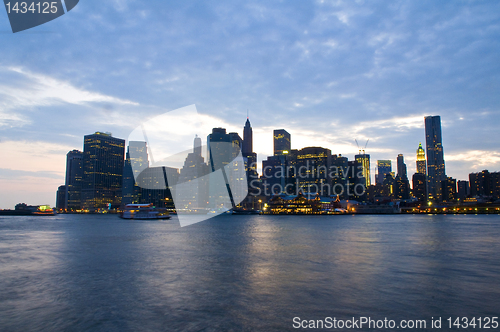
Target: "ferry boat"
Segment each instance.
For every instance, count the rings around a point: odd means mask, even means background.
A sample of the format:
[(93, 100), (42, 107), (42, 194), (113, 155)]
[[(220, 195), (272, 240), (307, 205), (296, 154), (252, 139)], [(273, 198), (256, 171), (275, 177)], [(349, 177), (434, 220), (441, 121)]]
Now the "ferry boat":
[(120, 214), (120, 218), (127, 219), (145, 220), (158, 219), (170, 219), (171, 217), (166, 209), (162, 208), (158, 208), (154, 207), (152, 203), (148, 204), (127, 204), (124, 209)]

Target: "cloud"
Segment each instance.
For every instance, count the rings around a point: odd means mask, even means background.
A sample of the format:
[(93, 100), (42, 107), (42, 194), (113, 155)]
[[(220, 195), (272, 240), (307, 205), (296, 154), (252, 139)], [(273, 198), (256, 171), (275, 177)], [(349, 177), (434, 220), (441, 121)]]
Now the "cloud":
[(468, 162), (472, 168), (478, 169), (488, 167), (494, 167), (498, 168), (500, 165), (500, 152), (496, 151), (474, 150), (469, 150), (456, 153), (449, 153), (445, 155), (445, 161), (449, 161)]
[(9, 81), (0, 82), (0, 94), (2, 97), (2, 108), (8, 110), (17, 109), (25, 107), (48, 106), (64, 103), (78, 105), (82, 105), (92, 103), (108, 103), (122, 105), (133, 105), (138, 106), (138, 103), (128, 100), (105, 95), (97, 92), (93, 92), (78, 88), (67, 81), (56, 79), (50, 76), (32, 72), (21, 67), (2, 67), (0, 70), (8, 75), (14, 73), (19, 75), (15, 79), (16, 84)]

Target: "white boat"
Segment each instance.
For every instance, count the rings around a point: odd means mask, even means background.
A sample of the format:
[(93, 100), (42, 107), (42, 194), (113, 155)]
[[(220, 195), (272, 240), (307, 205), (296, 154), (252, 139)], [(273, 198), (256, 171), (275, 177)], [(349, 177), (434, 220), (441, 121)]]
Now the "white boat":
[(154, 207), (152, 203), (148, 204), (127, 204), (124, 209), (119, 216), (124, 219), (148, 220), (155, 219), (170, 219), (171, 217), (166, 209), (162, 208), (158, 208)]

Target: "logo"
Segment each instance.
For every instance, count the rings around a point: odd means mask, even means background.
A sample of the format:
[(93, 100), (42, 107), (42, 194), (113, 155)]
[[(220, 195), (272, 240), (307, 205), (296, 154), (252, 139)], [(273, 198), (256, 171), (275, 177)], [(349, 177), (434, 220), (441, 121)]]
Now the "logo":
[(65, 9), (67, 13), (74, 8), (80, 0), (68, 0), (46, 1), (41, 0), (31, 1), (20, 1), (4, 0), (4, 2), (6, 9), (13, 33), (14, 33), (29, 29), (48, 22), (57, 18), (65, 14)]
[[(220, 120), (197, 112), (195, 105), (192, 105), (162, 114), (140, 124), (128, 137), (128, 159), (131, 165), (136, 186), (146, 190), (154, 191), (163, 190), (170, 191), (181, 227), (203, 221), (229, 211), (246, 198), (248, 191), (245, 163), (238, 140), (231, 140), (235, 133), (227, 133), (220, 126)], [(202, 137), (206, 137), (206, 144), (202, 144)], [(142, 192), (144, 196), (152, 193)]]

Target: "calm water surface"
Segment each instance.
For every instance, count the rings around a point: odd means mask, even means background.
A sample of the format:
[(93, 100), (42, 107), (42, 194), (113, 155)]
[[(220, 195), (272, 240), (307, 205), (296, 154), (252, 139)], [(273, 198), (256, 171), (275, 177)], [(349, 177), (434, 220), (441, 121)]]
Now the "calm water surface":
[(181, 229), (176, 220), (147, 222), (122, 220), (112, 215), (60, 215), (55, 217), (0, 217), (0, 330), (5, 331), (159, 331), (270, 331), (293, 330), (292, 318), (321, 319), (329, 316), (344, 319), (363, 316), (379, 319), (426, 319), (453, 316), (500, 316), (500, 215), (355, 216), (222, 216)]

